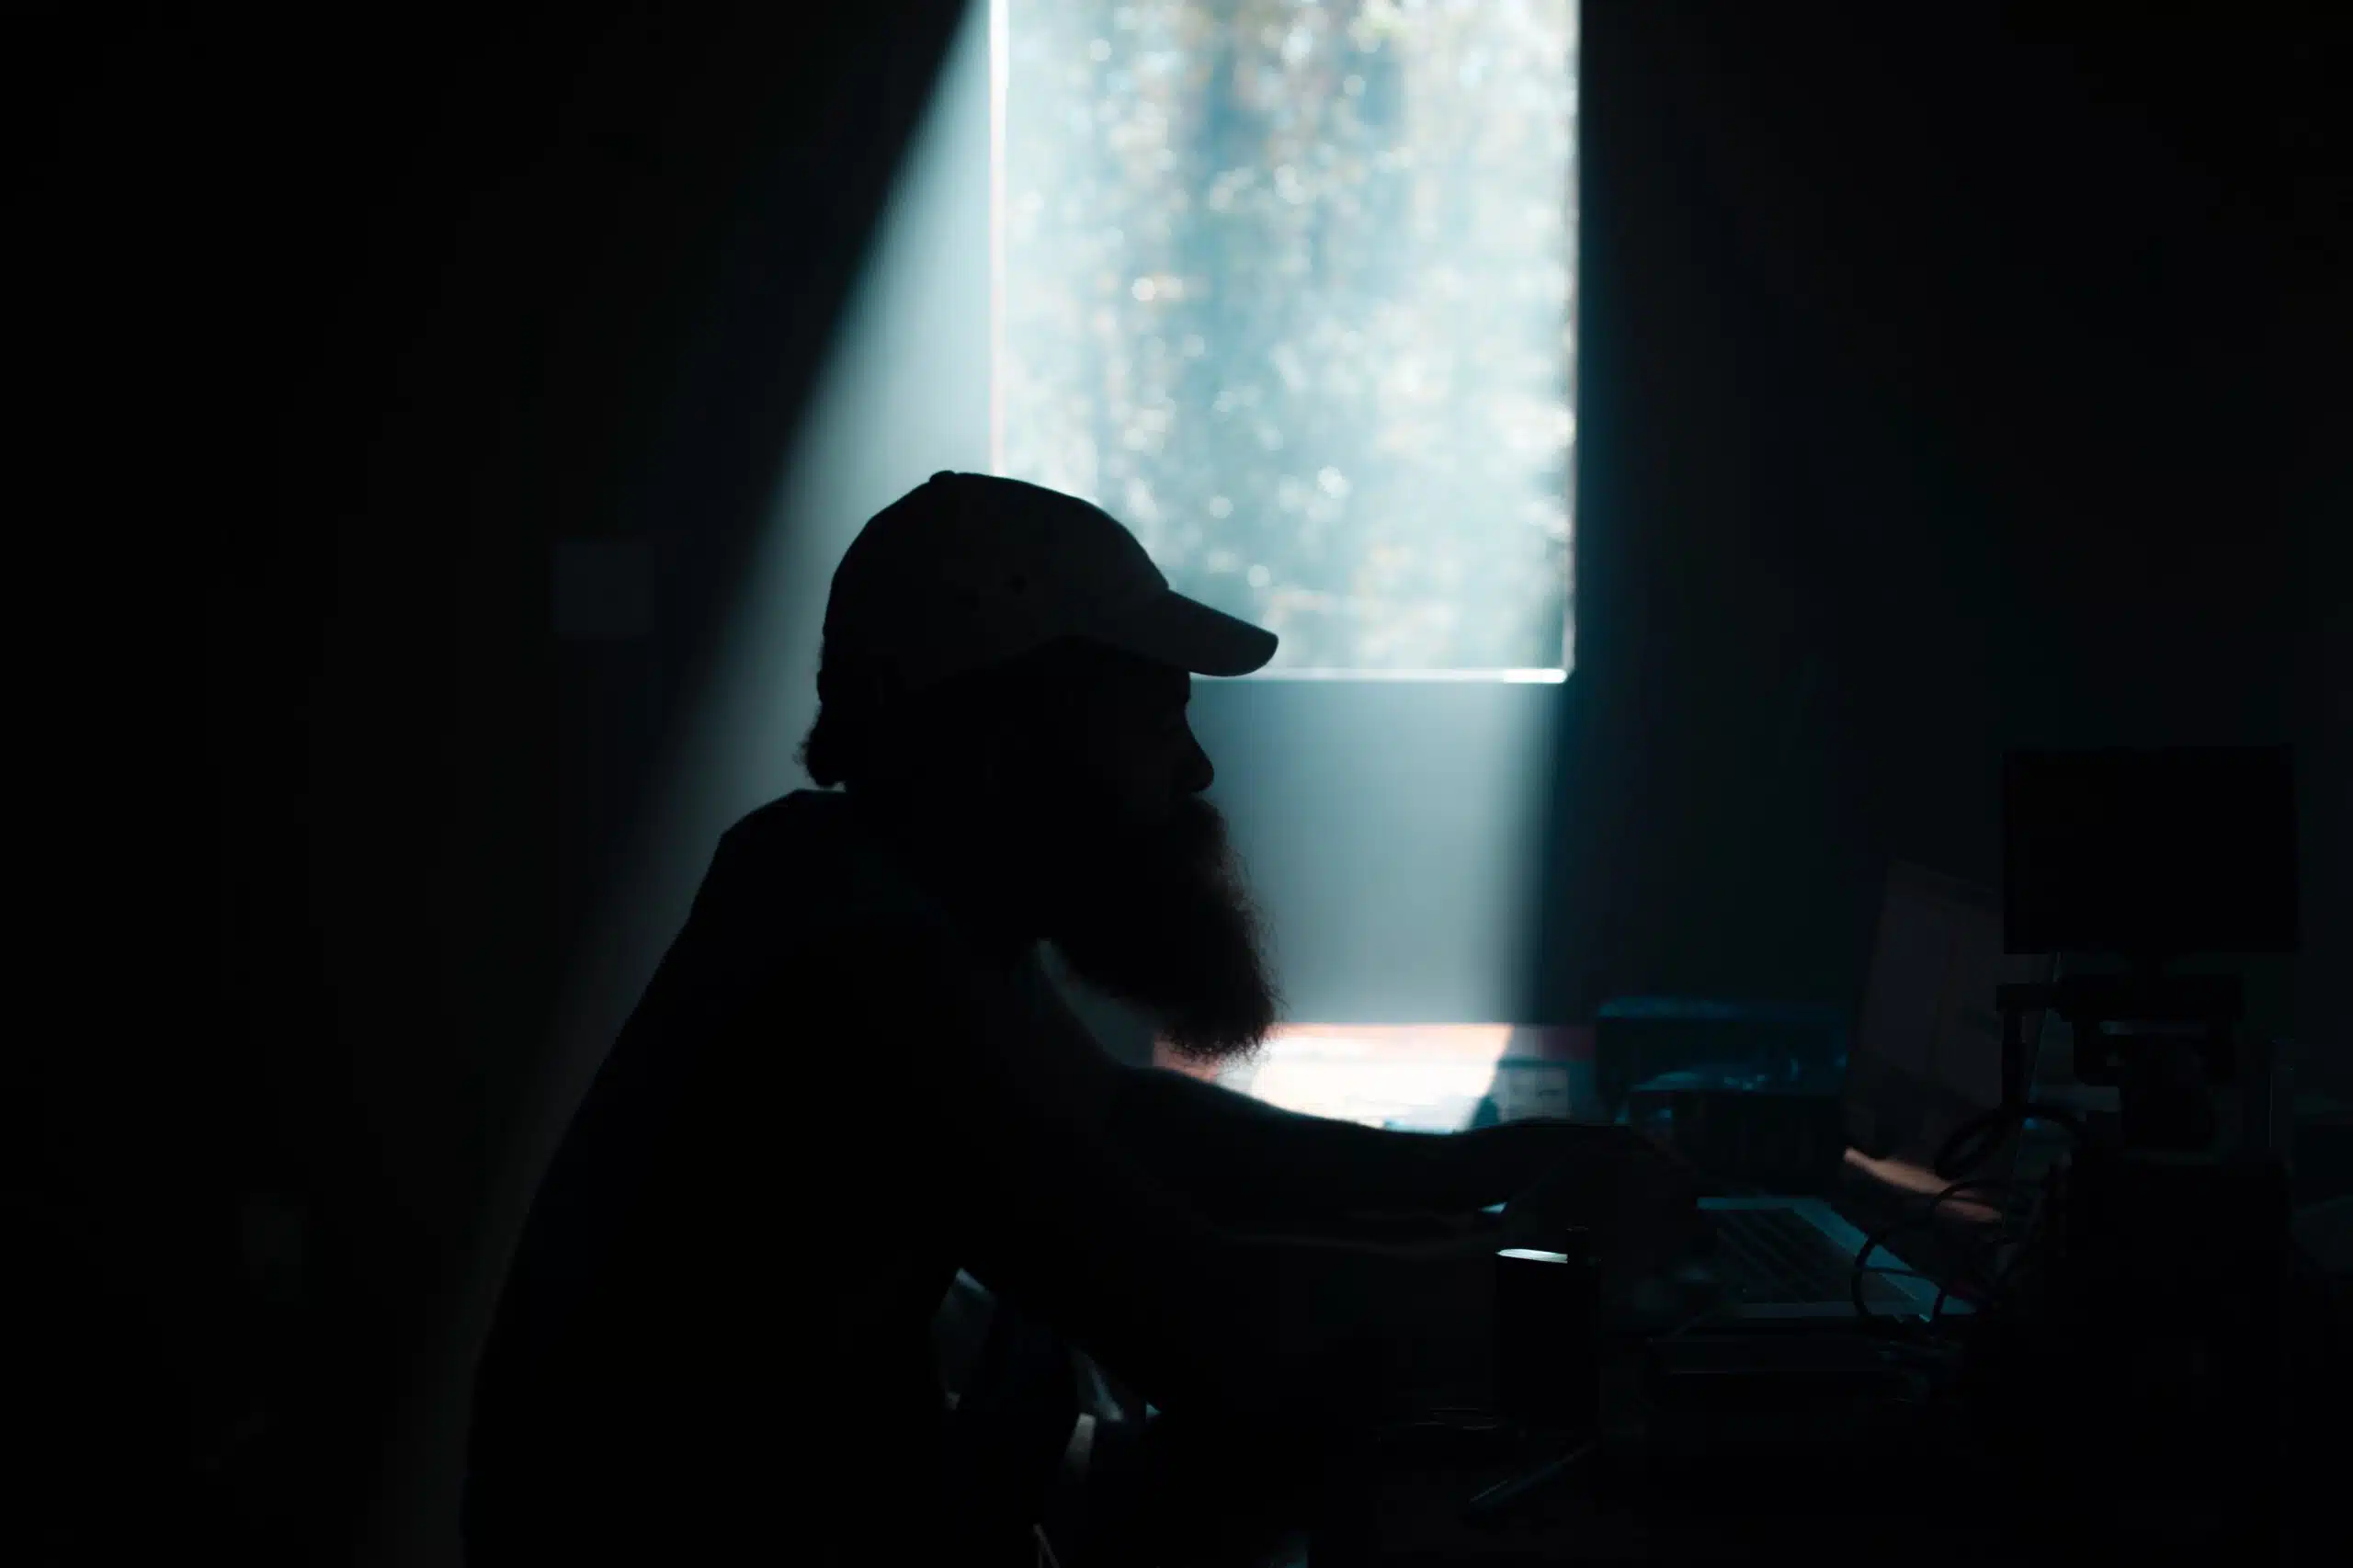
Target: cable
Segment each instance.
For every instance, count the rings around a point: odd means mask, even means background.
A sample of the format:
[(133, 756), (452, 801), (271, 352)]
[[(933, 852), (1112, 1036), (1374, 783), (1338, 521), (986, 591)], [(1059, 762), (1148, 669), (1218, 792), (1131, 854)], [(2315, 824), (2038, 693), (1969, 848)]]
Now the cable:
[(1574, 1475), (1586, 1468), (1600, 1448), (1597, 1438), (1574, 1444), (1520, 1474), (1490, 1486), (1472, 1497), (1463, 1507), (1463, 1518), (1472, 1523), (1492, 1523), (1542, 1489)]
[(2024, 1122), (2029, 1119), (2048, 1120), (2065, 1129), (2078, 1145), (2086, 1137), (2083, 1121), (2073, 1110), (2037, 1102), (2017, 1102), (1992, 1107), (1964, 1120), (1945, 1141), (1933, 1165), (1938, 1177), (1951, 1182), (1963, 1171), (1984, 1164), (2003, 1139), (2022, 1131)]
[(2023, 1234), (2009, 1243), (2011, 1249), (1993, 1280), (1996, 1301), (2006, 1302), (2010, 1297), (2012, 1278), (2023, 1267), (2036, 1261), (2051, 1233), (2051, 1226), (2062, 1202), (2065, 1168), (2054, 1165), (2035, 1185), (2039, 1200)]
[[(2085, 1140), (2085, 1124), (2075, 1113), (2064, 1108), (2025, 1100), (2012, 1102), (2006, 1085), (2003, 1103), (1969, 1118), (1948, 1137), (1934, 1163), (1935, 1173), (1942, 1179), (1952, 1182), (1985, 1161), (2001, 1140), (2022, 1130), (2025, 1120), (2043, 1119), (2065, 1128), (2078, 1145)], [(2054, 1009), (2047, 1006), (2037, 1010), (2036, 1027), (2025, 1069), (2029, 1087), (2041, 1069), (2041, 1057)], [(2052, 954), (2051, 980), (2053, 990), (2065, 966), (2063, 954)]]
[[(1954, 1181), (1932, 1197), (1919, 1214), (1898, 1219), (1866, 1236), (1855, 1257), (1850, 1281), (1850, 1297), (1859, 1317), (1877, 1322), (1889, 1321), (1889, 1317), (1871, 1309), (1863, 1295), (1865, 1276), (1879, 1274), (1917, 1278), (1938, 1287), (1928, 1315), (1931, 1324), (1940, 1321), (1944, 1302), (1953, 1294), (1951, 1278), (1940, 1279), (1909, 1268), (1886, 1268), (1871, 1264), (1872, 1255), (1885, 1247), (1889, 1238), (1906, 1231), (1932, 1227), (1936, 1214), (1944, 1204), (1966, 1193), (1984, 1191), (2016, 1192), (2025, 1185), (2016, 1181), (1984, 1178)], [(1982, 1269), (1969, 1268), (1972, 1283), (1986, 1288), (1989, 1301), (1999, 1281), (1986, 1278)]]
[(1850, 1275), (1850, 1296), (1859, 1316), (1876, 1321), (1893, 1321), (1870, 1308), (1862, 1294), (1865, 1277), (1875, 1276), (1918, 1279), (1925, 1283), (1937, 1283), (1932, 1277), (1909, 1268), (1858, 1266)]
[(1481, 1406), (1447, 1405), (1424, 1407), (1409, 1415), (1376, 1424), (1368, 1429), (1368, 1436), (1378, 1444), (1418, 1434), (1445, 1433), (1471, 1437), (1486, 1437), (1512, 1431), (1513, 1424), (1495, 1411)]

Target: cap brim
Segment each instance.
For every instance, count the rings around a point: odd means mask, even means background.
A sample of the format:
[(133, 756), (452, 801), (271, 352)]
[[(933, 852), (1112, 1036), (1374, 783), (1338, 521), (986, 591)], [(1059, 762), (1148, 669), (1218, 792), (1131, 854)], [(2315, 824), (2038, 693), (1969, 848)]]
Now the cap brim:
[(1280, 641), (1275, 633), (1170, 590), (1122, 607), (1120, 613), (1092, 633), (1097, 640), (1136, 654), (1196, 674), (1213, 676), (1243, 676), (1263, 668), (1272, 659)]

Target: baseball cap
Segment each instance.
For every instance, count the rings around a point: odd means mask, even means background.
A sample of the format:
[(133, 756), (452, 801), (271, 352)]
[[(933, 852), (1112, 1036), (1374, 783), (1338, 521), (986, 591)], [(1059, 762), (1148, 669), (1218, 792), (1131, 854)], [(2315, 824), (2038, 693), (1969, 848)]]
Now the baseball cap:
[(1062, 638), (1084, 638), (1197, 674), (1232, 677), (1263, 668), (1279, 646), (1276, 634), (1176, 592), (1130, 530), (1097, 506), (1041, 486), (999, 476), (942, 472), (871, 517), (852, 542), (833, 578), (824, 628), (829, 662), (841, 657), (906, 694), (997, 665)]

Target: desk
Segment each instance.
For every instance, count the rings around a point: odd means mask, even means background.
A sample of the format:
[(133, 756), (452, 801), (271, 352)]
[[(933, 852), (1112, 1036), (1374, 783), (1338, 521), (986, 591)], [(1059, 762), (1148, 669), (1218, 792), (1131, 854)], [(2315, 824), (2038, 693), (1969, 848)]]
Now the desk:
[(1530, 1498), (1506, 1520), (1482, 1528), (1461, 1517), (1465, 1499), (1519, 1467), (1506, 1459), (1370, 1450), (1332, 1459), (1308, 1559), (1313, 1568), (1439, 1563), (1756, 1562), (1921, 1565), (2040, 1563), (2274, 1562), (2284, 1561), (2277, 1540), (2250, 1540), (2255, 1528), (2213, 1503), (2121, 1485), (2114, 1476), (2086, 1488), (2105, 1494), (2087, 1502), (2075, 1476), (2023, 1473), (2023, 1452), (1973, 1430), (1952, 1402), (1805, 1410), (1733, 1422), (1658, 1413), (1641, 1397), (1638, 1375), (1621, 1359), (1607, 1376), (1608, 1434), (1584, 1474)]

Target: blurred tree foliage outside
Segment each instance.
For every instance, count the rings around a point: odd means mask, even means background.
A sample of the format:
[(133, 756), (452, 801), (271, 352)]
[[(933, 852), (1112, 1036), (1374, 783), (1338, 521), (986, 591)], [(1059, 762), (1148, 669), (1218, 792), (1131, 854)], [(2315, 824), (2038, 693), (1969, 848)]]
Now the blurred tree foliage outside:
[(1002, 335), (996, 375), (1002, 472), (1097, 501), (1131, 526), (1178, 588), (1276, 630), (1284, 640), (1274, 671), (1564, 668), (1570, 660), (1576, 68), (1575, 0), (1006, 0), (1000, 228)]

